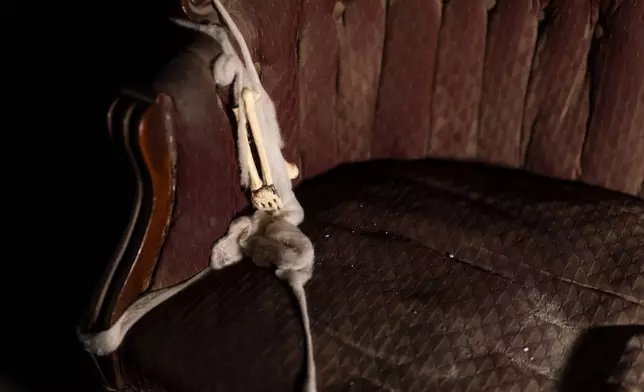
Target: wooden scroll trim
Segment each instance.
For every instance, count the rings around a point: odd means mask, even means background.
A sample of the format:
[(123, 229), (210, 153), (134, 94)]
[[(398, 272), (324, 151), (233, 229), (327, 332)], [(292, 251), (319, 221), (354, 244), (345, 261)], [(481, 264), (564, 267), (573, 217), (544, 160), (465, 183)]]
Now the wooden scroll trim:
[[(124, 231), (119, 245), (105, 271), (83, 326), (88, 330), (104, 330), (113, 325), (127, 308), (148, 288), (170, 225), (176, 188), (176, 158), (174, 106), (169, 96), (160, 93), (153, 101), (131, 93), (123, 93), (110, 108), (108, 115), (108, 129), (115, 143), (126, 151), (136, 178), (136, 186), (129, 223)], [(94, 358), (108, 388), (120, 388), (124, 385), (116, 352), (109, 356)]]

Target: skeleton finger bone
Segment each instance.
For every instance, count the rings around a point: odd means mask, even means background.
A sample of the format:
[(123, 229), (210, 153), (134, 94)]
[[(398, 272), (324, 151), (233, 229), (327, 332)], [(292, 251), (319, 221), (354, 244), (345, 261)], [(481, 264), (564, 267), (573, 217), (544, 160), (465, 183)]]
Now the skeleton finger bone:
[(276, 189), (272, 186), (262, 186), (261, 188), (252, 192), (252, 201), (255, 208), (259, 210), (268, 212), (277, 210), (281, 210), (283, 207), (283, 203), (281, 199), (277, 194)]

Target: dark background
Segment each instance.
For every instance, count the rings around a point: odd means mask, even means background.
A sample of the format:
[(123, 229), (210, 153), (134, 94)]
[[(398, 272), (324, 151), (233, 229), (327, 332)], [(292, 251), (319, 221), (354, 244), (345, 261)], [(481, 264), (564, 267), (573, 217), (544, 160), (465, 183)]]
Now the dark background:
[(76, 341), (75, 331), (101, 273), (119, 237), (128, 213), (127, 194), (119, 164), (115, 161), (106, 129), (107, 109), (123, 84), (147, 85), (153, 79), (160, 66), (172, 52), (172, 37), (167, 32), (167, 16), (176, 9), (178, 1), (114, 0), (105, 2), (85, 2), (13, 3), (5, 8), (3, 48), (4, 78), (3, 130), (5, 217), (5, 251), (2, 256), (0, 319), (0, 391), (10, 391), (9, 381), (25, 391), (94, 392), (97, 387), (97, 374), (91, 361)]

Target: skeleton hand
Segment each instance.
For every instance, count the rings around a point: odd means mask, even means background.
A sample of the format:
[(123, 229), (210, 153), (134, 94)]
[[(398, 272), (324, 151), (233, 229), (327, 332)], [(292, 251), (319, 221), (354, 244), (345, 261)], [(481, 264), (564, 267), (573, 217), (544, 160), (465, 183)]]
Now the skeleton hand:
[(283, 203), (281, 199), (278, 195), (273, 185), (267, 186), (265, 185), (260, 188), (252, 191), (252, 202), (255, 208), (259, 210), (268, 212), (272, 211), (281, 210), (283, 207)]
[[(254, 207), (259, 210), (264, 211), (274, 211), (283, 209), (283, 203), (276, 190), (273, 184), (271, 168), (266, 153), (257, 115), (255, 108), (255, 103), (260, 99), (259, 94), (253, 92), (245, 87), (242, 92), (242, 97), (245, 105), (247, 118), (260, 162), (262, 176), (260, 177), (250, 148), (250, 144), (247, 132), (245, 139), (241, 134), (239, 148), (242, 149), (245, 158), (243, 164), (247, 164), (250, 177), (251, 199)], [(285, 162), (288, 175), (290, 179), (295, 179), (299, 174), (299, 170), (295, 164)], [(237, 120), (239, 121), (239, 109), (235, 108), (233, 111)]]

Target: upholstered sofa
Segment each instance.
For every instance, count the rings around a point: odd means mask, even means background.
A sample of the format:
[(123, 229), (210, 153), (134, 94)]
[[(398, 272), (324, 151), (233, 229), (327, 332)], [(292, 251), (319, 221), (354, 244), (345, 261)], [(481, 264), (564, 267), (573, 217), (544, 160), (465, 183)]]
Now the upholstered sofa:
[[(319, 391), (644, 391), (644, 1), (554, 0), (388, 0), (230, 0), (225, 3), (249, 44), (264, 85), (274, 101), (285, 142), (285, 157), (301, 169), (295, 191), (307, 215), (301, 227), (316, 246), (315, 273), (308, 287)], [(215, 88), (210, 67), (221, 50), (211, 39), (167, 23), (168, 33), (188, 41), (151, 84), (123, 90), (109, 110), (108, 121), (116, 156), (128, 165), (132, 199), (130, 221), (99, 285), (83, 326), (89, 330), (105, 330), (143, 292), (175, 285), (208, 266), (211, 244), (225, 233), (231, 220), (249, 207), (239, 182), (229, 90)], [(214, 273), (157, 308), (135, 325), (116, 354), (95, 358), (108, 388), (121, 391), (213, 392), (297, 391), (304, 359), (302, 328), (289, 291), (270, 271), (244, 262)], [(200, 21), (218, 19), (210, 3), (185, 0), (180, 6), (182, 17)]]

